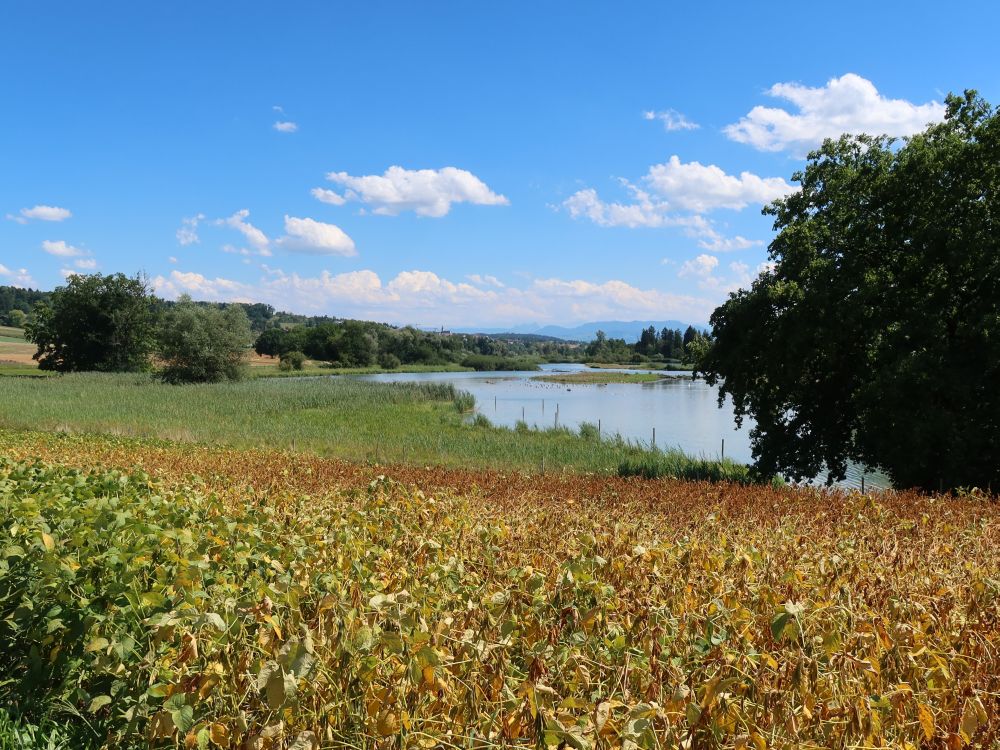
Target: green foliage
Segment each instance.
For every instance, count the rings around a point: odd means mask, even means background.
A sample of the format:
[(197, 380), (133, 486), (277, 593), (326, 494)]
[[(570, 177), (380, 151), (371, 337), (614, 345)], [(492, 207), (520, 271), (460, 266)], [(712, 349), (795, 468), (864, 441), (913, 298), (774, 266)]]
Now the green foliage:
[(98, 739), (84, 722), (75, 720), (70, 724), (45, 717), (35, 723), (14, 717), (7, 709), (0, 708), (0, 750), (87, 750), (99, 747)]
[(534, 371), (539, 369), (537, 360), (529, 358), (506, 357), (493, 355), (475, 354), (464, 357), (460, 362), (461, 366), (478, 371)]
[(379, 355), (379, 366), (384, 369), (391, 370), (398, 369), (402, 363), (398, 356), (390, 352), (384, 352)]
[(652, 450), (641, 456), (625, 457), (618, 466), (618, 476), (640, 476), (647, 479), (668, 478), (693, 480), (722, 481), (750, 484), (757, 481), (746, 465), (737, 463), (729, 459), (715, 460), (693, 458), (677, 450)]
[(225, 380), (240, 380), (245, 374), (247, 348), (251, 337), (249, 321), (242, 307), (233, 304), (222, 309), (194, 304), (189, 297), (184, 296), (163, 314), (158, 333), (158, 356), (162, 363), (161, 375), (165, 381), (172, 383), (217, 382)]
[(27, 314), (19, 309), (14, 309), (7, 313), (7, 324), (15, 328), (24, 328), (27, 321)]
[(784, 473), (799, 480), (827, 470), (830, 480), (844, 477), (848, 460), (882, 468), (897, 486), (933, 489), (963, 486), (1000, 487), (1000, 149), (1000, 115), (970, 91), (963, 97), (948, 96), (946, 120), (899, 144), (885, 137), (857, 136), (828, 141), (810, 156), (805, 170), (792, 176), (802, 189), (766, 208), (779, 232), (769, 249), (775, 268), (729, 298), (711, 317), (715, 340), (698, 365), (711, 383), (720, 382), (720, 399), (731, 395), (738, 421), (751, 414), (757, 424), (751, 435), (756, 465), (761, 474)]
[(279, 368), (283, 371), (302, 371), (306, 361), (306, 357), (302, 352), (296, 351), (291, 351), (281, 355), (279, 364)]
[(39, 302), (26, 326), (26, 338), (37, 346), (36, 358), (42, 370), (71, 371), (137, 372), (149, 369), (149, 357), (154, 344), (154, 301), (146, 280), (141, 276), (130, 278), (120, 273), (106, 276), (99, 274), (70, 276), (66, 285), (52, 292), (48, 302)]
[(0, 324), (15, 325), (10, 316), (16, 310), (29, 315), (37, 304), (46, 300), (50, 297), (50, 293), (37, 290), (11, 286), (0, 285)]

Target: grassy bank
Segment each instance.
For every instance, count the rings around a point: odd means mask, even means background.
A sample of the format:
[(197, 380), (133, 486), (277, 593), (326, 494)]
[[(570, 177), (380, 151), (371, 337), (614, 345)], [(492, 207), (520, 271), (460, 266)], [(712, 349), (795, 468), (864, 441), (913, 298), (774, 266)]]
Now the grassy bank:
[[(483, 418), (471, 422), (462, 415), (473, 407), (472, 397), (440, 384), (384, 384), (348, 378), (257, 379), (238, 383), (175, 386), (158, 383), (152, 376), (128, 375), (74, 374), (42, 381), (12, 378), (0, 378), (0, 427), (144, 436), (246, 447), (292, 448), (352, 460), (476, 467), (501, 467), (530, 471), (570, 470), (615, 473), (626, 460), (655, 460), (665, 454), (619, 440), (601, 440), (584, 426), (578, 434), (565, 429), (538, 430), (492, 427)], [(728, 461), (720, 464), (719, 477), (746, 482), (746, 467)], [(691, 479), (704, 476), (700, 462), (676, 454), (675, 466), (692, 466)]]
[(603, 372), (584, 372), (562, 373), (534, 377), (533, 380), (570, 384), (596, 384), (594, 385), (617, 383), (649, 383), (663, 380), (664, 376), (654, 373), (634, 373), (607, 371)]
[[(980, 747), (993, 747), (1000, 727), (997, 638), (1000, 590), (991, 575), (1000, 562), (996, 507), (981, 499), (950, 500), (894, 492), (880, 498), (779, 488), (568, 477), (514, 479), (495, 473), (403, 472), (406, 484), (314, 457), (87, 437), (0, 432), (0, 525), (4, 596), (0, 598), (0, 740), (13, 747), (278, 747), (315, 748), (560, 746), (590, 750), (605, 748)], [(61, 454), (63, 463), (36, 463), (23, 457)]]

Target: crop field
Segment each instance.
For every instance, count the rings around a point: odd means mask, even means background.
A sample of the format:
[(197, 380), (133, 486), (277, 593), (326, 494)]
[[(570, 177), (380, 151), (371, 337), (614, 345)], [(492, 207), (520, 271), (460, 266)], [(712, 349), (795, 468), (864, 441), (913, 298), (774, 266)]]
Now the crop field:
[(901, 493), (865, 495), (719, 483), (371, 465), (265, 449), (237, 449), (147, 439), (0, 430), (0, 664), (0, 702), (22, 726), (50, 727), (66, 746), (449, 748), (511, 746), (593, 748), (929, 748), (996, 747), (1000, 736), (1000, 527), (995, 500), (973, 496), (947, 498)]
[(37, 363), (32, 359), (36, 349), (35, 345), (25, 341), (23, 330), (6, 326), (0, 326), (0, 366), (6, 366), (10, 370), (12, 365), (26, 367), (37, 368)]

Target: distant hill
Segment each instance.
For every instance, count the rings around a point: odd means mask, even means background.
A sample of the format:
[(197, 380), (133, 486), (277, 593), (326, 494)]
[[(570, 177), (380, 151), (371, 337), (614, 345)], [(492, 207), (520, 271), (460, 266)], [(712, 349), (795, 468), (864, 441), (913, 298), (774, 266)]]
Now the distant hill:
[[(572, 327), (527, 325), (510, 328), (458, 328), (454, 331), (464, 333), (480, 333), (496, 336), (500, 334), (530, 334), (546, 338), (555, 338), (564, 340), (589, 342), (594, 339), (598, 330), (602, 330), (610, 338), (621, 338), (630, 343), (637, 341), (642, 330), (652, 325), (658, 331), (665, 327), (672, 329), (679, 329), (683, 332), (691, 324), (676, 320), (666, 320), (664, 321), (598, 321), (585, 323)], [(705, 326), (695, 325), (699, 330)]]

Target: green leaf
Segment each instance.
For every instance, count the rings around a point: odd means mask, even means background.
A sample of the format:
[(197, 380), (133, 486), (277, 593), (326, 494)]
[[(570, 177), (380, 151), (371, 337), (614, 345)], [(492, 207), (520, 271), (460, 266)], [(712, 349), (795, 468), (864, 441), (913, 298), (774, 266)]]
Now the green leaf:
[(194, 718), (194, 714), (193, 707), (189, 705), (185, 705), (171, 712), (172, 721), (179, 732), (187, 732), (193, 724)]
[(91, 652), (100, 651), (106, 649), (110, 644), (106, 638), (100, 637), (94, 637), (87, 645), (85, 649), (86, 652)]
[(103, 707), (111, 703), (113, 699), (107, 695), (99, 695), (93, 698), (88, 709), (90, 713), (95, 713)]
[(792, 615), (787, 612), (782, 612), (772, 619), (770, 626), (772, 636), (776, 641), (781, 639), (781, 637), (789, 620), (791, 619)]

